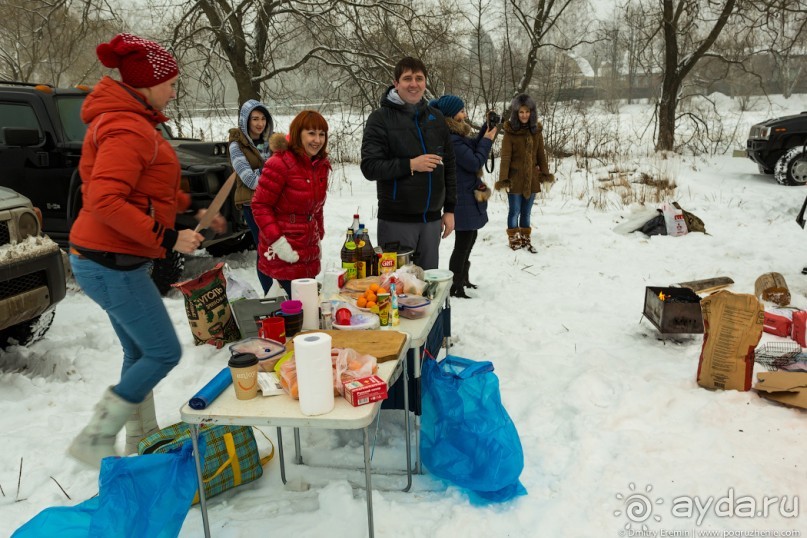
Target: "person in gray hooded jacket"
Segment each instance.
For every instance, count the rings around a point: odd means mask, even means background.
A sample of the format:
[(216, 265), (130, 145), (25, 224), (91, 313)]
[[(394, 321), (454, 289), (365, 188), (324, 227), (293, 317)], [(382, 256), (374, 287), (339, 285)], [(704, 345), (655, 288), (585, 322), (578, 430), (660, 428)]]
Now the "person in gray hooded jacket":
[[(235, 190), (234, 199), (236, 206), (242, 209), (245, 220), (250, 229), (256, 248), (259, 243), (259, 229), (255, 222), (251, 208), (251, 201), (261, 175), (263, 165), (271, 155), (268, 140), (273, 131), (273, 121), (266, 106), (259, 101), (250, 99), (243, 104), (240, 109), (238, 127), (229, 130), (229, 151), (231, 163), (238, 177)], [(258, 277), (265, 295), (273, 285), (273, 278), (258, 271)]]

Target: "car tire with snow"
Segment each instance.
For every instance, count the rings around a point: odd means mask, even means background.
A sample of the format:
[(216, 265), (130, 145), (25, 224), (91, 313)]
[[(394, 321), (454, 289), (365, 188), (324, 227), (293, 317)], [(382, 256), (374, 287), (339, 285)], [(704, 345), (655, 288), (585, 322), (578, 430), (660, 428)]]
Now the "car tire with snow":
[(0, 349), (5, 349), (12, 345), (26, 346), (35, 342), (42, 338), (52, 324), (55, 314), (55, 310), (51, 309), (36, 317), (5, 329), (0, 330)]
[(172, 251), (168, 253), (166, 258), (156, 259), (153, 262), (151, 276), (161, 295), (166, 296), (171, 289), (171, 285), (177, 282), (180, 278), (184, 269), (184, 258), (182, 254), (176, 251)]
[(774, 177), (779, 184), (790, 186), (807, 185), (807, 153), (804, 146), (801, 145), (790, 149), (777, 161), (774, 173)]

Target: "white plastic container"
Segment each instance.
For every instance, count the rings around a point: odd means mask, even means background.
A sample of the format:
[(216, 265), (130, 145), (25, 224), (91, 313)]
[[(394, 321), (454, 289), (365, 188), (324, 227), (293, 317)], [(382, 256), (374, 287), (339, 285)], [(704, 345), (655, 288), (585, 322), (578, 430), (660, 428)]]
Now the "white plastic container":
[(302, 413), (309, 416), (325, 414), (331, 411), (334, 407), (333, 371), (331, 357), (331, 348), (332, 340), (330, 335), (323, 333), (306, 333), (294, 337), (294, 349), (298, 383), (300, 408)]

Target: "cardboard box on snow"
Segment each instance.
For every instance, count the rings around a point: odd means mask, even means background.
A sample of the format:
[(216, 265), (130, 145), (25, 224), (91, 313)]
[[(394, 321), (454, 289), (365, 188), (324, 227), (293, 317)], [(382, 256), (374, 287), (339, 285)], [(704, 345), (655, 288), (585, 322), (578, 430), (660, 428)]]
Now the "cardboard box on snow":
[(762, 306), (755, 296), (748, 294), (735, 294), (728, 291), (719, 291), (701, 300), (701, 306), (704, 325), (704, 338), (697, 371), (697, 384), (705, 388), (716, 389), (748, 391), (751, 387), (754, 359), (754, 351), (763, 333), (764, 311)]
[(807, 373), (799, 372), (773, 371), (775, 372), (761, 372), (757, 375), (758, 381), (754, 388), (758, 392), (760, 396), (791, 406), (807, 409)]

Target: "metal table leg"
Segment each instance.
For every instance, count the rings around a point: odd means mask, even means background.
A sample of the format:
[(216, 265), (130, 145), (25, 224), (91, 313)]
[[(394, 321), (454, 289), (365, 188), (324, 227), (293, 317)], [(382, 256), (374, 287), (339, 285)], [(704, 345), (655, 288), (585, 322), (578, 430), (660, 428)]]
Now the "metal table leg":
[(374, 538), (374, 527), (372, 501), (372, 493), (370, 459), (370, 445), (369, 438), (370, 436), (368, 427), (363, 428), (364, 436), (364, 461), (366, 485), (366, 498), (367, 508), (368, 524), (369, 538)]
[[(411, 435), (410, 416), (409, 394), (408, 371), (408, 366), (405, 358), (404, 362), (402, 376), (403, 374), (404, 397), (405, 423), (406, 436), (405, 434), (406, 456), (407, 484), (403, 491), (408, 492), (412, 485), (411, 447)], [(408, 352), (406, 356), (408, 359)]]
[(199, 450), (198, 437), (200, 427), (199, 424), (194, 424), (191, 429), (191, 437), (197, 476), (199, 490), (199, 498), (205, 538), (210, 538), (211, 535), (209, 525), (207, 508), (202, 469)]
[(299, 465), (303, 464), (302, 454), (301, 453), (300, 430), (298, 427), (294, 427), (294, 436), (295, 458), (295, 463)]
[(276, 428), (277, 433), (278, 449), (279, 463), (280, 465), (281, 479), (284, 485), (286, 484), (287, 480), (285, 474), (285, 464), (282, 437), (281, 426)]
[[(414, 418), (415, 465), (414, 472), (417, 474), (422, 474), (420, 452), (420, 443), (419, 443), (421, 423), (421, 417), (416, 414)], [(422, 357), (420, 347), (414, 347), (413, 352), (414, 368), (415, 380), (421, 379), (421, 361)], [(408, 395), (408, 385), (405, 394), (405, 399)], [(404, 400), (406, 404), (408, 398)]]

